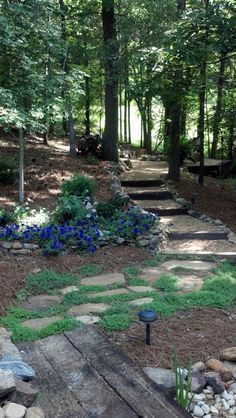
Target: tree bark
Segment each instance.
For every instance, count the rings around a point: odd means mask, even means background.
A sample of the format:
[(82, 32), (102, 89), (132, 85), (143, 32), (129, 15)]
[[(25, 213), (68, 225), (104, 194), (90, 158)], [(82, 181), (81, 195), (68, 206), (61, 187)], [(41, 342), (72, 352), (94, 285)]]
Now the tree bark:
[(213, 138), (211, 150), (211, 158), (216, 158), (217, 147), (218, 143), (220, 130), (220, 126), (222, 115), (223, 93), (225, 82), (225, 71), (226, 57), (226, 53), (222, 52), (220, 59), (220, 64), (218, 81), (216, 110), (215, 111), (213, 122)]
[(85, 101), (85, 133), (86, 135), (90, 135), (91, 130), (90, 115), (90, 78), (91, 77), (87, 76), (85, 78), (85, 96), (86, 94)]
[(206, 85), (206, 68), (207, 68), (205, 59), (203, 61), (200, 67), (200, 80), (199, 101), (199, 110), (198, 131), (199, 144), (200, 152), (200, 157), (199, 178), (199, 184), (203, 185), (204, 183), (204, 142), (205, 120), (205, 107)]
[(24, 202), (24, 154), (25, 144), (23, 128), (19, 128), (19, 200), (22, 205)]
[(116, 28), (116, 22), (114, 8), (114, 0), (102, 0), (102, 11), (103, 33), (105, 52), (105, 126), (103, 140), (102, 155), (105, 160), (114, 161), (118, 161), (118, 70), (117, 66), (118, 50)]

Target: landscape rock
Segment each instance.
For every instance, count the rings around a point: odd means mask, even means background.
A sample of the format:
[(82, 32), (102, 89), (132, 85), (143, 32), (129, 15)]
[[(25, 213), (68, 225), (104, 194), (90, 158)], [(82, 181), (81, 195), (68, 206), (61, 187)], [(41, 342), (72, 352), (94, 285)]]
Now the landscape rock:
[(101, 313), (106, 311), (110, 306), (104, 303), (86, 303), (88, 304), (80, 305), (76, 305), (70, 308), (68, 312), (69, 314), (77, 317), (80, 316), (87, 315), (90, 313)]
[(60, 293), (64, 295), (72, 292), (77, 291), (79, 290), (77, 286), (71, 285), (73, 286), (68, 286), (64, 288), (60, 289)]
[(27, 408), (31, 406), (35, 400), (39, 392), (39, 391), (35, 386), (34, 388), (30, 382), (25, 382), (22, 380), (16, 380), (16, 387), (14, 392), (12, 393), (11, 397), (11, 401), (15, 403), (20, 404), (26, 407)]
[(128, 289), (134, 292), (138, 292), (136, 293), (143, 292), (154, 292), (155, 290), (155, 289), (149, 286), (128, 286)]
[(16, 379), (20, 379), (28, 381), (34, 379), (35, 377), (35, 373), (34, 371), (29, 365), (15, 357), (10, 355), (5, 355), (0, 358), (0, 369), (1, 369), (5, 371), (11, 371)]
[(136, 299), (132, 301), (131, 301), (128, 303), (134, 306), (141, 306), (145, 304), (152, 303), (154, 299), (153, 298), (143, 297), (145, 298)]
[(43, 295), (32, 296), (28, 298), (28, 300), (20, 305), (22, 308), (30, 310), (34, 310), (38, 311), (43, 312), (47, 311), (48, 309), (61, 301), (62, 297), (62, 296), (53, 295), (41, 294)]
[(199, 418), (204, 416), (204, 412), (200, 406), (196, 405), (195, 405), (193, 409), (193, 412), (194, 416)]
[(3, 397), (9, 393), (15, 390), (16, 385), (14, 375), (12, 371), (10, 370), (1, 370), (0, 368), (0, 397)]
[(4, 412), (2, 408), (0, 408), (0, 418), (5, 418), (5, 416)]
[(63, 317), (59, 316), (54, 316), (47, 318), (43, 318), (33, 319), (27, 320), (22, 322), (22, 326), (30, 328), (36, 330), (38, 330), (55, 322), (63, 319)]
[(25, 417), (26, 418), (45, 418), (45, 415), (42, 409), (37, 407), (32, 407), (28, 409), (26, 414)]
[(81, 284), (84, 285), (109, 285), (114, 284), (125, 283), (125, 279), (123, 274), (121, 273), (111, 273), (109, 274), (105, 274), (91, 277), (87, 277), (81, 280)]
[(5, 418), (24, 418), (26, 412), (26, 408), (23, 406), (15, 403), (9, 402), (3, 408), (3, 410), (5, 414)]
[(232, 232), (230, 233), (229, 233), (227, 237), (228, 241), (234, 244), (236, 244), (236, 234)]
[(106, 296), (110, 296), (115, 295), (125, 294), (129, 293), (127, 289), (125, 288), (117, 288), (119, 289), (114, 289), (108, 290), (101, 292), (95, 293), (91, 293), (90, 296), (94, 298)]
[(234, 379), (236, 380), (236, 362), (226, 361), (223, 362), (223, 363), (232, 373)]
[(232, 347), (225, 349), (221, 351), (219, 355), (220, 355), (220, 359), (223, 360), (232, 361), (236, 361), (236, 347)]
[(191, 388), (192, 392), (200, 394), (202, 391), (206, 386), (206, 381), (202, 373), (198, 370), (193, 370), (190, 375), (191, 375)]
[(222, 380), (226, 382), (232, 379), (233, 376), (231, 370), (226, 367), (222, 362), (216, 359), (212, 358), (207, 361), (207, 367), (212, 370), (218, 373), (220, 373)]
[(21, 244), (19, 241), (15, 241), (15, 243), (14, 241), (11, 248), (14, 250), (18, 250), (23, 248), (22, 242)]
[(172, 370), (161, 368), (148, 367), (144, 367), (144, 371), (149, 377), (151, 379), (156, 383), (161, 386), (167, 389), (174, 388), (175, 386), (175, 374)]
[(213, 372), (207, 372), (203, 374), (206, 381), (213, 389), (214, 393), (218, 394), (222, 393), (225, 389), (219, 373)]
[(77, 316), (76, 319), (77, 320), (85, 324), (90, 325), (97, 323), (101, 321), (101, 318), (97, 316), (89, 315), (83, 315), (81, 316)]
[(202, 372), (205, 371), (205, 367), (206, 368), (204, 363), (200, 361), (195, 363), (191, 366), (191, 370), (198, 370)]

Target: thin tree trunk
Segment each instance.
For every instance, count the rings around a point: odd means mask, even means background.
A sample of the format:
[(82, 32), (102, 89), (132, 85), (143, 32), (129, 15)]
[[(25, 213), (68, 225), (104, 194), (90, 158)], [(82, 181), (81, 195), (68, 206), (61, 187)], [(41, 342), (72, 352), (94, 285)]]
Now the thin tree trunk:
[(122, 116), (122, 86), (120, 82), (119, 87), (119, 139), (122, 143), (123, 139), (123, 133)]
[(223, 93), (225, 81), (225, 73), (226, 57), (226, 53), (222, 52), (220, 59), (219, 78), (218, 76), (217, 101), (216, 108), (213, 121), (213, 138), (211, 152), (211, 158), (216, 158), (217, 147), (219, 138), (220, 128), (221, 119), (222, 115)]
[(131, 105), (129, 95), (128, 96), (128, 141), (130, 145), (131, 143)]
[(24, 154), (25, 144), (23, 128), (19, 128), (19, 199), (20, 203), (24, 204)]
[(87, 76), (85, 78), (85, 127), (86, 125), (85, 133), (86, 135), (90, 135), (91, 130), (90, 117), (90, 78), (91, 77)]
[(114, 0), (102, 0), (102, 11), (103, 33), (105, 52), (105, 127), (104, 131), (102, 152), (103, 158), (109, 161), (118, 161), (118, 70), (117, 66), (118, 54), (118, 50), (116, 28), (116, 22), (114, 8)]
[(199, 143), (200, 153), (200, 157), (199, 178), (199, 184), (203, 185), (204, 183), (204, 142), (205, 120), (205, 106), (206, 84), (206, 61), (203, 61), (200, 67), (200, 81), (199, 102), (199, 111), (198, 132)]

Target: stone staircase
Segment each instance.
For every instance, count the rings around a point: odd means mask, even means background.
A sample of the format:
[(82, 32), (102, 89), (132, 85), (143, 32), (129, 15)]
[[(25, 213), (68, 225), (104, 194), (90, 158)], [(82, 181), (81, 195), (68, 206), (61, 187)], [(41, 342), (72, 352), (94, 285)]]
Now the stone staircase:
[(168, 232), (169, 244), (166, 252), (170, 254), (172, 250), (174, 257), (183, 254), (200, 254), (202, 251), (206, 257), (206, 251), (210, 255), (221, 254), (222, 258), (233, 260), (236, 258), (236, 246), (227, 240), (228, 232), (221, 223), (211, 222), (207, 222), (199, 218), (197, 219), (189, 214), (189, 208), (179, 202), (167, 188), (161, 177), (166, 172), (166, 168), (162, 165), (158, 170), (158, 162), (142, 162), (142, 168), (138, 162), (134, 162), (134, 166), (132, 171), (124, 174), (121, 179), (121, 184), (124, 190), (130, 197), (134, 203), (149, 212), (155, 213), (160, 216), (160, 220), (167, 228)]

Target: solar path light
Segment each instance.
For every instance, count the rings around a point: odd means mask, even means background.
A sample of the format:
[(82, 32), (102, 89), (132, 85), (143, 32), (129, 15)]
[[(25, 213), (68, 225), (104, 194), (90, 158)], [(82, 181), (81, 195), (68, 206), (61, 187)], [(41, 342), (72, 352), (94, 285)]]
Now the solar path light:
[(151, 309), (145, 309), (147, 310), (143, 310), (138, 313), (139, 320), (146, 324), (146, 344), (150, 346), (150, 324), (156, 320), (158, 316), (155, 310)]

